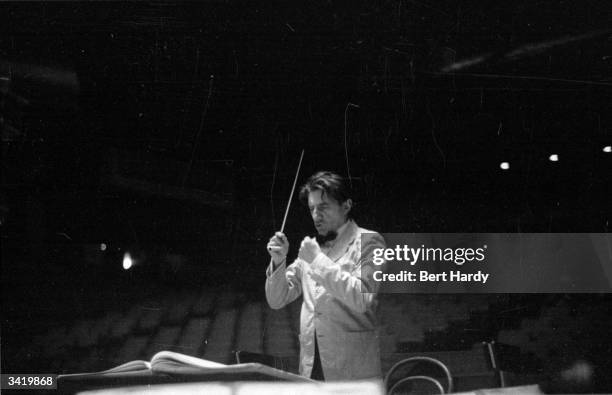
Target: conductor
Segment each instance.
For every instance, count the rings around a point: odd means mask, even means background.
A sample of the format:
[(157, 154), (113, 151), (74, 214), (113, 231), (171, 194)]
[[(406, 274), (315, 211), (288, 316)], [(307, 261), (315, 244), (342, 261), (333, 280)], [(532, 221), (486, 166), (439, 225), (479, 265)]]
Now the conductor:
[(300, 322), (300, 375), (319, 380), (347, 380), (381, 378), (379, 343), (376, 315), (378, 283), (371, 278), (375, 267), (372, 261), (373, 249), (385, 247), (384, 240), (380, 234), (359, 227), (352, 218), (351, 211), (353, 203), (349, 189), (344, 178), (332, 172), (324, 171), (312, 175), (301, 188), (299, 194), (300, 200), (308, 206), (317, 234), (315, 238), (305, 237), (301, 242), (297, 259), (287, 267), (286, 258), (290, 246), (285, 234), (278, 232), (270, 238), (267, 248), (272, 260), (266, 271), (266, 298), (271, 308), (280, 309), (303, 294)]

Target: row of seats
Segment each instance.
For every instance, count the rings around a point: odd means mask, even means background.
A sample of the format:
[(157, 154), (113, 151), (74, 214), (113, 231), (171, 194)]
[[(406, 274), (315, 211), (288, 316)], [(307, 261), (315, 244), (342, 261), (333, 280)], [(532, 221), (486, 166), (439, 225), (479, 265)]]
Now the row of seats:
[[(193, 303), (176, 301), (175, 309), (152, 302), (140, 303), (123, 312), (110, 312), (97, 319), (80, 320), (70, 326), (58, 326), (35, 338), (32, 343), (33, 354), (39, 361), (46, 361), (67, 371), (104, 369), (133, 359), (148, 359), (158, 352), (164, 350), (171, 350), (223, 363), (233, 363), (233, 352), (238, 349), (297, 357), (297, 329), (291, 321), (297, 318), (290, 313), (291, 309), (271, 310), (263, 302), (236, 303), (236, 295), (226, 293), (219, 295), (205, 292), (198, 297), (189, 296)], [(177, 309), (184, 316), (177, 320)]]
[[(299, 301), (279, 310), (271, 310), (263, 300), (254, 300), (243, 294), (227, 291), (182, 292), (168, 295), (161, 299), (149, 298), (134, 304), (125, 310), (107, 312), (102, 317), (79, 320), (71, 324), (55, 327), (33, 340), (33, 355), (50, 364), (54, 364), (66, 371), (84, 371), (105, 369), (133, 359), (148, 359), (161, 350), (171, 350), (223, 363), (233, 363), (233, 350), (244, 350), (282, 356), (297, 356), (299, 352), (298, 340), (300, 305)], [(489, 306), (489, 300), (481, 295), (382, 295), (380, 302), (381, 330), (381, 347), (384, 355), (398, 352), (398, 344), (409, 342), (421, 343), (432, 330), (444, 331), (452, 322), (466, 322), (475, 311), (485, 311)], [(464, 348), (469, 348), (473, 344), (466, 344)]]

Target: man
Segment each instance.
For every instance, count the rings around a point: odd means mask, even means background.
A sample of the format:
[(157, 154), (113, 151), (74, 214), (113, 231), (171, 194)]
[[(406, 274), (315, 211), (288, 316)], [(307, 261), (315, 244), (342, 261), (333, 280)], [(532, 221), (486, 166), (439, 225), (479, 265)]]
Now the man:
[(373, 249), (386, 247), (380, 234), (360, 228), (351, 218), (352, 201), (345, 180), (338, 175), (330, 172), (319, 172), (310, 177), (300, 191), (300, 200), (308, 205), (317, 233), (317, 238), (305, 237), (301, 244), (297, 259), (287, 267), (286, 258), (289, 248), (288, 240), (283, 233), (277, 232), (270, 240), (267, 246), (272, 262), (266, 272), (266, 297), (271, 308), (280, 309), (303, 294), (300, 329), (300, 375), (320, 380), (339, 380), (380, 378), (381, 374), (376, 312), (378, 284), (371, 278), (375, 267), (372, 262)]

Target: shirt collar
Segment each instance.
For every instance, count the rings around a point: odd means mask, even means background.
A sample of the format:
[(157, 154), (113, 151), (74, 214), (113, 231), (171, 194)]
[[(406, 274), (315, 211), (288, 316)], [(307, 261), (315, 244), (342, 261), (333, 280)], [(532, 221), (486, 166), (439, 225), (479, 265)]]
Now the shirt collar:
[(347, 220), (342, 226), (338, 228), (336, 240), (340, 239), (340, 238), (344, 233), (348, 227), (348, 225), (351, 221), (352, 220), (348, 219)]
[(328, 257), (334, 261), (336, 261), (343, 256), (349, 246), (357, 236), (358, 232), (358, 228), (353, 220), (349, 220), (338, 229), (338, 235), (335, 240), (332, 247), (326, 251), (324, 251)]

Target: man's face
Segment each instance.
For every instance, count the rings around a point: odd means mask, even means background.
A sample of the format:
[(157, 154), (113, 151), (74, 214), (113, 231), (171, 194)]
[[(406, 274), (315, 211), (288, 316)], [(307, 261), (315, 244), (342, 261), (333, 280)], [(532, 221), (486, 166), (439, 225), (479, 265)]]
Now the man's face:
[(348, 212), (350, 211), (351, 205), (351, 201), (350, 199), (341, 204), (334, 199), (329, 197), (320, 190), (314, 190), (309, 193), (308, 200), (308, 205), (316, 229), (319, 235), (325, 236), (332, 231), (337, 231), (346, 221)]

